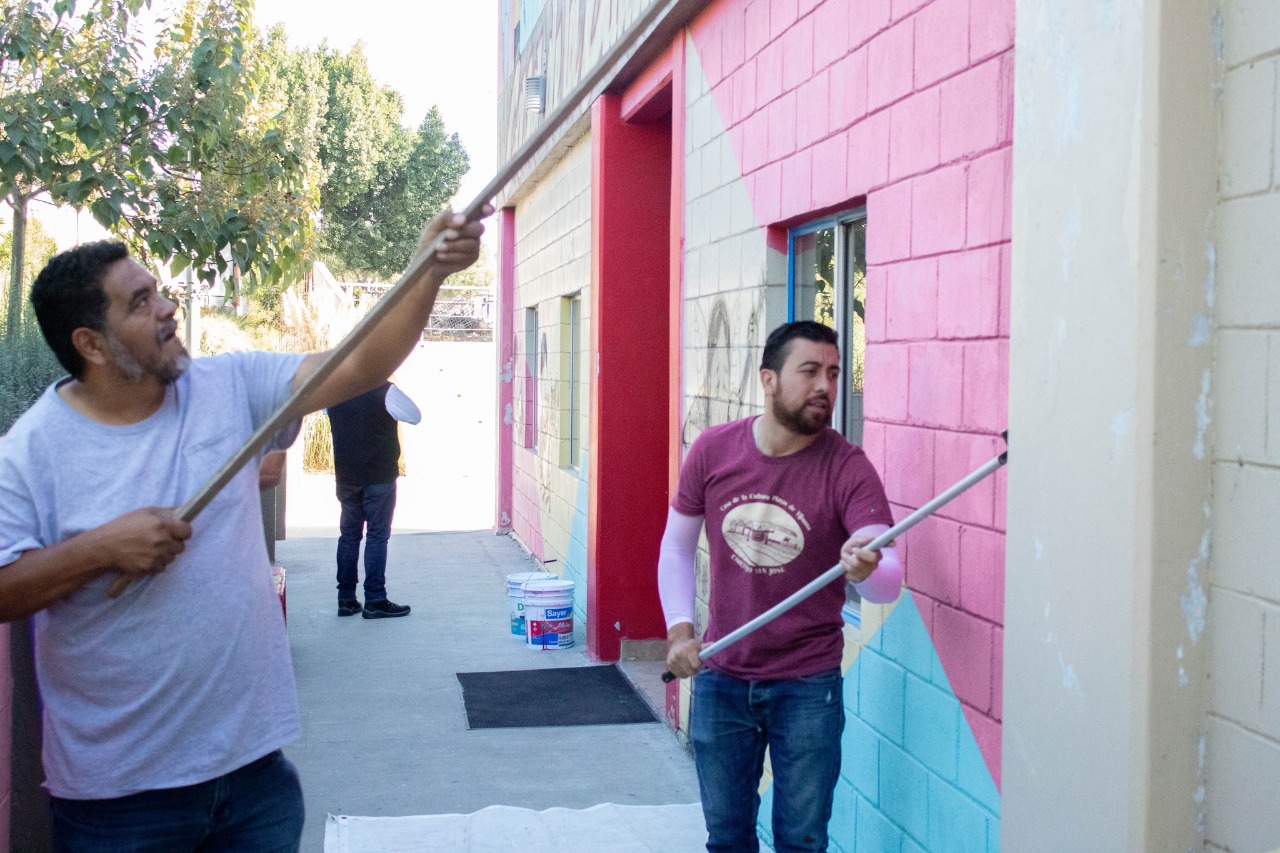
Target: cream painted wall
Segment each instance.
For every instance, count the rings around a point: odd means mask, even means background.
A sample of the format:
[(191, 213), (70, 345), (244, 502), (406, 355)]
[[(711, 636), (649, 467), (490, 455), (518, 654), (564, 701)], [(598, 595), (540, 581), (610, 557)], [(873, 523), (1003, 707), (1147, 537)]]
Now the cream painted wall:
[(1214, 4), (1136, 0), (1123, 4), (1053, 0), (1017, 4), (1009, 471), (1005, 653), (1002, 845), (1007, 850), (1104, 852), (1202, 850), (1206, 821), (1205, 754), (1210, 685), (1210, 639), (1205, 633), (1211, 529), (1209, 431), (1218, 144), (1215, 99), (1221, 26)]
[[(579, 459), (569, 459), (568, 432), (571, 389), (569, 385), (569, 296), (581, 295), (578, 352), (587, 353), (590, 348), (591, 140), (589, 134), (575, 142), (561, 161), (518, 202), (516, 212), (516, 354), (514, 423), (516, 472), (514, 488), (529, 499), (516, 505), (516, 515), (524, 515), (514, 527), (517, 536), (539, 559), (559, 561), (549, 568), (558, 571), (565, 565), (575, 514), (579, 512), (580, 470), (588, 433), (589, 369), (585, 363), (579, 372), (578, 411)], [(526, 351), (524, 320), (528, 307), (537, 309), (539, 332), (539, 395), (536, 419), (537, 451), (523, 447), (527, 409), (523, 401)], [(540, 347), (546, 341), (545, 363)]]
[(1280, 4), (1270, 0), (1229, 0), (1223, 3), (1218, 52), (1223, 71), (1220, 105), (1221, 151), (1219, 178), (1221, 201), (1217, 211), (1216, 293), (1207, 313), (1213, 325), (1212, 425), (1213, 495), (1212, 571), (1206, 629), (1212, 650), (1212, 685), (1207, 745), (1207, 850), (1262, 851), (1280, 848), (1280, 821), (1273, 806), (1280, 788), (1280, 338), (1280, 149), (1277, 144), (1280, 55)]

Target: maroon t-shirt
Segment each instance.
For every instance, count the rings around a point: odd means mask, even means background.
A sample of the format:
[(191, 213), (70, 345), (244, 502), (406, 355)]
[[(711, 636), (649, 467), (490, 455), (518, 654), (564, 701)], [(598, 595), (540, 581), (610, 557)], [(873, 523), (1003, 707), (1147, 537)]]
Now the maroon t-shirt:
[[(710, 554), (710, 613), (704, 643), (713, 642), (770, 608), (839, 562), (839, 549), (852, 532), (870, 524), (893, 524), (880, 479), (862, 450), (828, 427), (806, 448), (794, 454), (770, 458), (758, 450), (752, 434), (753, 417), (706, 429), (692, 445), (681, 472), (674, 510), (688, 516), (704, 515)], [(708, 659), (705, 665), (734, 677), (753, 680), (799, 677), (839, 667), (843, 649), (841, 609), (845, 599), (845, 583), (834, 582), (775, 620)]]

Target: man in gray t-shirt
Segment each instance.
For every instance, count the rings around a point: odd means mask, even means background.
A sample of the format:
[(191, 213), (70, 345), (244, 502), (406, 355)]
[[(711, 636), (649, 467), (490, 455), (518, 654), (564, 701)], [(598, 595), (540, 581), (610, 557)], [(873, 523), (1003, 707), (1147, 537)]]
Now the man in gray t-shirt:
[[(246, 466), (190, 525), (177, 519), (173, 509), (195, 493), (321, 362), (325, 355), (234, 354), (191, 360), (176, 335), (175, 305), (158, 292), (156, 279), (117, 242), (84, 245), (56, 256), (37, 278), (31, 297), (45, 339), (70, 375), (51, 386), (0, 442), (0, 622), (32, 617), (38, 682), (43, 706), (43, 758), (57, 850), (296, 850), (303, 823), (302, 798), (295, 771), (278, 751), (300, 735), (300, 725), (286, 634), (261, 533), (257, 465)], [(307, 411), (324, 408), (380, 384), (415, 346), (444, 277), (475, 262), (482, 226), (446, 213), (426, 228), (423, 247), (445, 232), (436, 260), (413, 283), (402, 302), (305, 401)], [(266, 450), (286, 448), (299, 431), (296, 421), (283, 428)], [(107, 588), (121, 572), (135, 580), (120, 598), (108, 597)]]

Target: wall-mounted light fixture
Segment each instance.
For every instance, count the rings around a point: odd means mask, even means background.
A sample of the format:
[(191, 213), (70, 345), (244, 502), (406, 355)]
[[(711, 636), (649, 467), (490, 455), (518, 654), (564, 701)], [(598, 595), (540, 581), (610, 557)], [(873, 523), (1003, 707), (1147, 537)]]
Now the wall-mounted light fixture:
[(532, 76), (525, 79), (525, 93), (526, 111), (533, 113), (543, 113), (545, 109), (545, 76)]

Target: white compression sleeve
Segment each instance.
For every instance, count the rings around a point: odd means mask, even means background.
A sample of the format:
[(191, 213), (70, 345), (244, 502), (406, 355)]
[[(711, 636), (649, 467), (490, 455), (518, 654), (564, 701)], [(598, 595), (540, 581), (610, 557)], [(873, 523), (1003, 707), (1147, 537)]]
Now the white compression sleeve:
[[(887, 546), (881, 550), (881, 559), (877, 567), (867, 579), (854, 587), (861, 597), (868, 602), (877, 604), (893, 602), (899, 595), (904, 579), (904, 567), (896, 548), (892, 546)], [(877, 524), (863, 527), (852, 535), (876, 537), (889, 529), (889, 525)]]
[(695, 557), (699, 536), (703, 523), (703, 516), (686, 516), (670, 507), (658, 559), (658, 582), (660, 599), (668, 629), (682, 622), (694, 623), (696, 581), (695, 576)]

